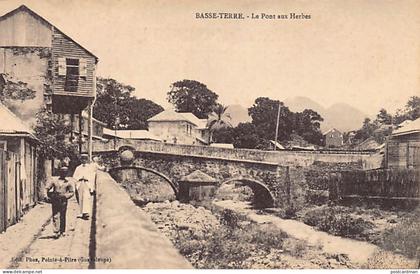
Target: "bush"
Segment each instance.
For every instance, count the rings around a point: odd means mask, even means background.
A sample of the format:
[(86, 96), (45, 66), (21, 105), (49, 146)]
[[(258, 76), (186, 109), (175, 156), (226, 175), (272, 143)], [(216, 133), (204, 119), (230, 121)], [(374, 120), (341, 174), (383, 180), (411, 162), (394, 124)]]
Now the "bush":
[(385, 231), (379, 245), (385, 249), (403, 254), (410, 258), (414, 258), (417, 254), (417, 249), (420, 248), (420, 216), (413, 216), (410, 218), (406, 218), (399, 224), (393, 228), (389, 229)]
[[(277, 249), (281, 249), (283, 245), (285, 239), (288, 237), (286, 233), (270, 225), (264, 226), (259, 225), (255, 224), (252, 224), (242, 229), (246, 231), (241, 231), (238, 233), (248, 234), (250, 238), (248, 242), (258, 245), (262, 249), (268, 252), (272, 248)], [(244, 238), (244, 236), (241, 237)], [(245, 240), (247, 239), (242, 239)]]
[[(189, 259), (195, 268), (215, 269), (234, 269), (251, 268), (250, 262), (246, 260), (255, 254), (263, 252), (267, 254), (274, 248), (281, 249), (287, 236), (285, 233), (269, 226), (260, 226), (256, 224), (250, 224), (243, 227), (237, 226), (233, 228), (225, 225), (213, 230), (200, 238), (190, 233), (178, 233), (173, 242), (183, 256)], [(237, 217), (232, 217), (231, 213), (226, 213), (224, 218), (228, 220), (238, 220)], [(230, 225), (235, 224), (232, 221)]]
[(303, 220), (306, 224), (317, 227), (318, 229), (335, 235), (347, 237), (364, 240), (368, 239), (370, 231), (374, 226), (374, 224), (361, 218), (354, 218), (349, 212), (347, 208), (339, 207), (322, 207), (309, 211), (304, 215)]
[(296, 257), (300, 258), (304, 256), (307, 251), (308, 247), (308, 243), (306, 241), (302, 240), (294, 239), (292, 240), (288, 239), (285, 243), (284, 249), (293, 256)]
[(220, 217), (220, 221), (221, 223), (229, 228), (233, 229), (238, 227), (238, 223), (240, 219), (239, 215), (232, 210), (228, 209), (225, 209), (221, 212)]

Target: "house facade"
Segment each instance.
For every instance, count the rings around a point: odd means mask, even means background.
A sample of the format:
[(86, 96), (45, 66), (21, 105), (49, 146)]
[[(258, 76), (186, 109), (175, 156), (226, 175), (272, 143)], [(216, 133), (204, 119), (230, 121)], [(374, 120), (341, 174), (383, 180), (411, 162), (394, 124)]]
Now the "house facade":
[(405, 122), (403, 126), (393, 132), (386, 145), (385, 163), (388, 168), (395, 168), (399, 169), (404, 168), (411, 168), (420, 169), (420, 118), (416, 119), (417, 120)]
[(7, 227), (17, 222), (26, 210), (35, 205), (39, 198), (39, 181), (37, 177), (37, 146), (38, 142), (33, 133), (32, 129), (28, 126), (5, 106), (0, 103), (0, 115), (1, 119), (0, 128), (0, 232), (4, 231)]
[(45, 19), (27, 7), (23, 5), (0, 17), (0, 74), (5, 81), (25, 83), (30, 90), (35, 91), (34, 98), (23, 101), (8, 100), (4, 103), (22, 119), (33, 125), (35, 121), (36, 113), (43, 107), (55, 113), (74, 115), (78, 114), (78, 119), (82, 121), (81, 111), (86, 110), (89, 118), (87, 133), (90, 139), (92, 135), (92, 104), (96, 95), (96, 66), (99, 59), (88, 50)]
[(324, 137), (325, 147), (332, 148), (339, 147), (343, 146), (343, 134), (338, 130), (334, 128), (333, 128), (323, 133)]
[(149, 132), (154, 136), (167, 143), (194, 145), (208, 145), (210, 136), (208, 128), (206, 127), (207, 121), (206, 119), (200, 119), (191, 113), (179, 113), (173, 110), (166, 110), (147, 120), (148, 122)]

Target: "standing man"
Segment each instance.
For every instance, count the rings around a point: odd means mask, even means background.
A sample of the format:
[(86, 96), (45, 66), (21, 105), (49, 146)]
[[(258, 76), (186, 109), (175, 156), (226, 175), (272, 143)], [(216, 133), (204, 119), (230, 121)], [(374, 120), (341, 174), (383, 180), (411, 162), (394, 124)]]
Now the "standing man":
[(72, 182), (66, 178), (68, 171), (68, 167), (64, 166), (60, 168), (60, 173), (58, 178), (51, 178), (47, 183), (45, 187), (46, 194), (45, 197), (51, 201), (52, 207), (52, 215), (54, 230), (54, 235), (56, 239), (61, 236), (65, 236), (66, 221), (67, 201), (74, 195), (74, 191), (73, 182)]
[(89, 159), (87, 154), (81, 154), (81, 165), (77, 166), (74, 172), (73, 177), (76, 181), (75, 187), (76, 189), (76, 197), (79, 204), (80, 210), (80, 215), (78, 216), (88, 221), (91, 211), (92, 204), (91, 199), (91, 195), (93, 195), (95, 191), (95, 187), (96, 169), (94, 165), (88, 163), (88, 159)]

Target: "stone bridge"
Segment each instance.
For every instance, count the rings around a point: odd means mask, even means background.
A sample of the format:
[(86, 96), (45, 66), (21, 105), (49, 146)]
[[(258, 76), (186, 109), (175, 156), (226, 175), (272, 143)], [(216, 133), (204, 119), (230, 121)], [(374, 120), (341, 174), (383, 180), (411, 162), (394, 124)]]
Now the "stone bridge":
[(288, 175), (288, 168), (274, 163), (239, 160), (230, 160), (200, 157), (195, 157), (184, 155), (173, 155), (134, 151), (135, 160), (128, 166), (120, 165), (115, 168), (111, 169), (111, 174), (118, 174), (119, 171), (128, 169), (141, 170), (153, 173), (161, 177), (171, 185), (176, 195), (179, 190), (179, 182), (183, 177), (188, 175), (197, 170), (199, 170), (207, 174), (217, 180), (217, 186), (232, 182), (239, 182), (250, 187), (254, 193), (254, 200), (258, 201), (262, 206), (269, 207), (280, 204), (280, 201), (286, 199), (287, 195)]
[[(254, 198), (266, 206), (282, 206), (292, 198), (291, 191), (291, 184), (296, 188), (304, 176), (302, 167), (312, 166), (316, 162), (323, 162), (334, 165), (348, 164), (362, 168), (375, 164), (370, 153), (318, 153), (310, 152), (300, 153), (287, 151), (281, 152), (235, 149), (224, 149), (208, 147), (164, 144), (162, 143), (130, 142), (118, 141), (118, 144), (109, 143), (105, 146), (94, 145), (94, 153), (108, 160), (108, 164), (114, 173), (122, 169), (131, 169), (144, 170), (158, 175), (171, 185), (175, 193), (178, 193), (179, 180), (197, 170), (204, 172), (217, 180), (219, 186), (229, 182), (239, 182), (250, 187), (254, 193)], [(132, 151), (134, 158), (128, 163), (122, 163), (120, 159), (121, 153), (127, 150)], [(291, 182), (290, 177), (296, 182)]]

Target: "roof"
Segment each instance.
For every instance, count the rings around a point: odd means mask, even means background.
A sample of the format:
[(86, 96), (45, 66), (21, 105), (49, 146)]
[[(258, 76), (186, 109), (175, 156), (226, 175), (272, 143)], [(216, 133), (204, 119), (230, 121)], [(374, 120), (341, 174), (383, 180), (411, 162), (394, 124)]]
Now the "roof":
[(329, 129), (329, 130), (324, 132), (323, 135), (327, 135), (329, 133), (333, 131), (336, 131), (340, 133), (342, 132), (340, 131), (335, 128), (333, 128)]
[(54, 27), (57, 31), (61, 32), (64, 36), (76, 44), (90, 55), (94, 57), (96, 61), (97, 64), (98, 60), (98, 57), (91, 52), (80, 44), (67, 35), (52, 24), (47, 20), (26, 6), (22, 5), (17, 8), (7, 13), (2, 16), (0, 16), (0, 21), (5, 19), (21, 11), (25, 11), (27, 12), (44, 23), (51, 27)]
[(372, 137), (371, 137), (356, 145), (357, 150), (358, 149), (363, 150), (367, 150), (378, 149), (381, 145)]
[(204, 139), (197, 136), (194, 138), (203, 144), (206, 144), (206, 146), (209, 142)]
[(4, 135), (23, 136), (29, 137), (33, 139), (37, 139), (34, 135), (34, 131), (11, 111), (5, 106), (4, 105), (0, 103), (0, 115), (1, 119), (0, 128), (0, 135)]
[[(108, 125), (106, 123), (99, 120), (93, 117), (92, 116), (92, 120), (99, 124), (103, 126), (104, 126)], [(89, 116), (87, 111), (83, 111), (82, 113), (82, 117), (88, 119)]]
[(182, 113), (178, 113), (180, 114), (191, 122), (197, 126), (197, 128), (202, 129), (206, 129), (207, 127), (207, 119), (200, 119), (193, 114), (194, 113), (188, 113), (184, 112)]
[(103, 129), (103, 134), (124, 139), (143, 139), (156, 140), (160, 141), (162, 139), (160, 139), (146, 130), (113, 130), (106, 128)]
[(308, 150), (312, 151), (316, 150), (316, 147), (314, 146), (308, 146), (304, 147), (302, 146), (295, 145), (291, 146), (291, 149), (294, 150), (306, 150), (310, 151)]
[(190, 174), (181, 178), (181, 181), (192, 182), (217, 182), (217, 180), (210, 176), (199, 170), (196, 170)]
[(393, 130), (392, 136), (398, 136), (416, 133), (419, 133), (420, 131), (420, 118), (417, 119), (413, 121), (405, 121), (402, 123), (403, 125), (402, 127), (394, 131)]
[(194, 125), (198, 128), (200, 129), (204, 129), (206, 128), (207, 120), (205, 119), (200, 119), (197, 117), (192, 113), (181, 113), (171, 109), (168, 109), (163, 111), (147, 120), (149, 122), (174, 122), (183, 121), (188, 122)]
[(286, 148), (279, 143), (274, 141), (275, 140), (270, 140), (270, 143), (276, 146), (277, 149), (283, 150)]

